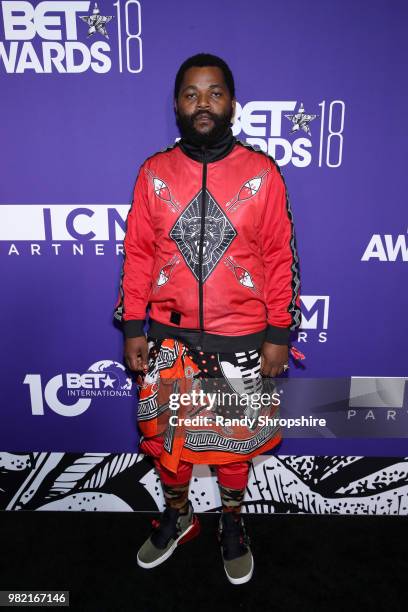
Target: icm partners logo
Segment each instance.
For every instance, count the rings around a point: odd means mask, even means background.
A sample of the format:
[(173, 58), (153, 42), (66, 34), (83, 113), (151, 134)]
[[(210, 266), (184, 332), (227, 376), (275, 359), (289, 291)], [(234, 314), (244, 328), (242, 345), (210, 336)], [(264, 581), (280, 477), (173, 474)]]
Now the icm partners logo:
[[(2, 27), (4, 40), (0, 40), (0, 67), (10, 74), (17, 73), (34, 72), (38, 74), (61, 73), (79, 74), (91, 70), (97, 73), (107, 73), (114, 67), (120, 72), (140, 73), (143, 69), (141, 4), (138, 0), (117, 1), (113, 4), (100, 1), (102, 8), (97, 3), (79, 0), (46, 0), (35, 5), (25, 0), (2, 0), (1, 7)], [(117, 42), (112, 43), (108, 42), (112, 35)]]
[(310, 336), (314, 338), (317, 334), (318, 343), (323, 343), (327, 342), (327, 333), (329, 317), (330, 296), (301, 296), (302, 308), (302, 321), (298, 335), (298, 342), (307, 342)]
[[(127, 375), (124, 366), (118, 362), (109, 360), (102, 360), (91, 365), (86, 372), (82, 374), (73, 372), (64, 374), (58, 374), (52, 378), (44, 385), (40, 374), (26, 374), (23, 383), (29, 386), (31, 405), (31, 411), (33, 415), (44, 415), (44, 401), (52, 411), (62, 416), (72, 417), (80, 415), (88, 409), (93, 398), (113, 398), (131, 397), (132, 381)], [(77, 398), (75, 402), (72, 403), (72, 398)], [(66, 404), (64, 400), (68, 400)]]
[(93, 255), (100, 256), (113, 254), (118, 256), (123, 254), (123, 242), (129, 205), (39, 205), (0, 205), (0, 255), (15, 257), (22, 256), (82, 256)]
[[(271, 155), (280, 166), (290, 163), (297, 167), (308, 167), (316, 157), (318, 167), (338, 168), (342, 163), (344, 133), (345, 102), (341, 100), (323, 100), (318, 104), (319, 112), (310, 113), (306, 112), (304, 102), (293, 100), (284, 101), (251, 101), (243, 105), (237, 102), (233, 128), (233, 134), (243, 139), (248, 143)], [(312, 131), (310, 125), (313, 121), (313, 126), (320, 127), (320, 134), (312, 144)]]
[[(373, 423), (377, 422), (381, 423), (388, 422), (396, 424), (398, 434), (394, 437), (406, 437), (406, 422), (407, 418), (406, 399), (405, 401), (407, 377), (371, 377), (353, 376), (350, 381), (349, 409), (346, 414), (346, 420), (355, 423)], [(382, 430), (381, 437), (385, 434)], [(403, 423), (404, 429), (400, 428)]]

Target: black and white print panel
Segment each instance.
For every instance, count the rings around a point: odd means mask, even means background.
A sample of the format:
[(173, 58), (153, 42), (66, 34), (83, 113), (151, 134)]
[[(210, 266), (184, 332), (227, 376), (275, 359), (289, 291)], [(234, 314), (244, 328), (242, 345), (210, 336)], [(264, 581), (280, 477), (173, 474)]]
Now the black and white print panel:
[[(235, 229), (222, 209), (210, 193), (206, 189), (205, 194), (205, 206), (206, 210), (205, 223), (205, 229), (202, 252), (203, 262), (202, 272), (203, 283), (215, 268), (237, 234)], [(175, 241), (187, 264), (197, 280), (199, 280), (199, 250), (201, 230), (201, 213), (202, 189), (189, 203), (174, 225), (170, 232), (170, 237)]]
[[(202, 382), (201, 387), (205, 393), (221, 393), (233, 395), (244, 395), (249, 396), (263, 392), (273, 394), (273, 385), (262, 378), (260, 373), (261, 361), (261, 354), (259, 350), (252, 350), (241, 352), (231, 353), (203, 352), (190, 347), (186, 347), (186, 353), (200, 369), (199, 376)], [(253, 418), (254, 412), (249, 405), (244, 408), (235, 401), (231, 400), (229, 404), (227, 400), (214, 406), (214, 412), (230, 418), (246, 416)]]
[(249, 350), (249, 351), (230, 353), (219, 353), (218, 358), (222, 374), (236, 393), (241, 394), (262, 393), (262, 378), (260, 373), (261, 363), (261, 352), (258, 350)]
[[(243, 508), (247, 513), (285, 513), (391, 515), (408, 515), (408, 457), (310, 456), (293, 456), (263, 455), (255, 458), (252, 462)], [(135, 454), (81, 453), (51, 453), (47, 452), (19, 453), (0, 452), (0, 510), (123, 511), (155, 511), (164, 509), (164, 500), (159, 480), (150, 458)], [(220, 511), (221, 505), (214, 469), (207, 466), (195, 466), (189, 495), (196, 512)]]

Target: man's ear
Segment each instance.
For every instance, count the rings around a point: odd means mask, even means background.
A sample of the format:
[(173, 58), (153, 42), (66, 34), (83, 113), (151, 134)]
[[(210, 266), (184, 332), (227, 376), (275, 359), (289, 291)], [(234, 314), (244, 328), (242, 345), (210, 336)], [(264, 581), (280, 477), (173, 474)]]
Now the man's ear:
[(232, 106), (233, 112), (231, 120), (231, 123), (234, 123), (236, 110), (236, 98), (233, 98), (231, 102)]
[(175, 97), (174, 102), (174, 110), (177, 115), (178, 109), (177, 100)]

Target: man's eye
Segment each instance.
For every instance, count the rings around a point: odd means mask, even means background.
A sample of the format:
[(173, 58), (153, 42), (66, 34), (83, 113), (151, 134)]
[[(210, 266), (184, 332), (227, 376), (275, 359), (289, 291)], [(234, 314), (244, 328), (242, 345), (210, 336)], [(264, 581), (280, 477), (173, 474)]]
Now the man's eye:
[(222, 92), (213, 92), (213, 95), (217, 97), (218, 97), (222, 96)]
[(188, 98), (192, 98), (196, 95), (193, 93), (189, 93), (191, 94), (187, 94), (186, 97)]

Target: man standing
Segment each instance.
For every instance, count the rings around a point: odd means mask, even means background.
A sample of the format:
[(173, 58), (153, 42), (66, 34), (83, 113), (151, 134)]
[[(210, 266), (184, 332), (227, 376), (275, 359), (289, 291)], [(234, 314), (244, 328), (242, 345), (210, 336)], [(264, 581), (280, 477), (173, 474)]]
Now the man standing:
[[(299, 270), (292, 214), (283, 179), (273, 159), (234, 138), (230, 127), (236, 104), (233, 75), (224, 60), (209, 54), (199, 54), (184, 61), (177, 74), (174, 92), (174, 107), (182, 139), (173, 146), (148, 158), (141, 167), (135, 186), (133, 203), (128, 216), (121, 290), (115, 316), (123, 322), (125, 338), (125, 362), (131, 370), (143, 372), (138, 405), (138, 424), (142, 434), (140, 449), (152, 457), (163, 487), (166, 507), (160, 521), (155, 521), (152, 534), (139, 550), (137, 560), (141, 567), (152, 568), (166, 560), (178, 545), (197, 535), (200, 526), (187, 495), (193, 464), (202, 463), (216, 466), (222, 506), (218, 534), (225, 571), (231, 583), (242, 584), (251, 578), (254, 564), (240, 511), (247, 484), (250, 459), (275, 447), (282, 440), (279, 427), (257, 424), (247, 418), (255, 412), (237, 406), (210, 408), (192, 403), (182, 414), (208, 416), (197, 428), (173, 424), (169, 416), (169, 400), (176, 380), (178, 390), (190, 392), (194, 389), (225, 389), (252, 394), (262, 388), (262, 376), (275, 377), (288, 368), (289, 333), (300, 325)], [(219, 424), (225, 416), (240, 416), (245, 425), (238, 427)], [(150, 326), (147, 339), (143, 330), (148, 305), (150, 309)]]

